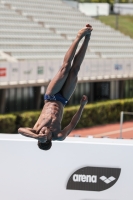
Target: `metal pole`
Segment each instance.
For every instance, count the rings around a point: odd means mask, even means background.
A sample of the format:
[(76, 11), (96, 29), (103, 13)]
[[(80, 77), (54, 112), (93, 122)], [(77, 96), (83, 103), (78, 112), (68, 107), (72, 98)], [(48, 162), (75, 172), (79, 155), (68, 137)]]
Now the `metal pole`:
[(97, 13), (97, 20), (99, 17), (99, 6), (96, 7)]
[(120, 139), (122, 139), (122, 128), (124, 115), (124, 114), (123, 110), (120, 115)]
[(118, 13), (116, 13), (116, 30), (118, 30)]
[[(118, 6), (118, 12), (116, 14), (116, 22), (115, 27), (116, 25), (116, 30), (118, 30), (119, 26), (119, 13), (120, 15), (119, 9), (119, 5)], [(114, 2), (119, 4), (119, 2), (119, 0), (114, 0), (116, 1)]]

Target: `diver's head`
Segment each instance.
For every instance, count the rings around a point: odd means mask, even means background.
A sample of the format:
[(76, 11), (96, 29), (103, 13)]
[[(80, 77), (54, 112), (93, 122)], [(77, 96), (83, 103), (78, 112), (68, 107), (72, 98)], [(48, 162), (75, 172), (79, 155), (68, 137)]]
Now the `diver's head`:
[(43, 143), (39, 141), (38, 142), (38, 147), (42, 150), (49, 150), (51, 148), (52, 144), (51, 140), (48, 140), (44, 143)]
[(52, 141), (52, 133), (48, 127), (44, 127), (40, 130), (39, 135), (40, 137), (38, 141), (38, 147), (42, 150), (49, 150), (51, 148), (52, 144), (51, 139)]

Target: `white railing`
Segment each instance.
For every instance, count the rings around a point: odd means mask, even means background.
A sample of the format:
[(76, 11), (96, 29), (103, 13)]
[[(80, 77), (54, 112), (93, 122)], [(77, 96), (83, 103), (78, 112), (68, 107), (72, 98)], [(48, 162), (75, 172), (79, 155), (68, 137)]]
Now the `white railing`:
[(122, 128), (124, 119), (124, 115), (133, 115), (133, 112), (127, 112), (121, 111), (120, 116), (120, 139), (124, 138), (122, 136)]

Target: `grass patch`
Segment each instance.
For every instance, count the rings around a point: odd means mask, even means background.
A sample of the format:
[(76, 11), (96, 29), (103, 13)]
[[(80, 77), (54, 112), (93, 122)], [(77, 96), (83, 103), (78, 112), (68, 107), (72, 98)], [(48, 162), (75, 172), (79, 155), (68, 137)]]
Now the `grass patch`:
[[(118, 31), (119, 31), (126, 35), (131, 37), (132, 39), (133, 37), (133, 16), (128, 15), (122, 16), (120, 15), (118, 19), (119, 19), (118, 22), (119, 22), (118, 25)], [(114, 15), (110, 15), (108, 16), (99, 16), (99, 20), (105, 24), (110, 26), (115, 29), (116, 29), (116, 16)]]

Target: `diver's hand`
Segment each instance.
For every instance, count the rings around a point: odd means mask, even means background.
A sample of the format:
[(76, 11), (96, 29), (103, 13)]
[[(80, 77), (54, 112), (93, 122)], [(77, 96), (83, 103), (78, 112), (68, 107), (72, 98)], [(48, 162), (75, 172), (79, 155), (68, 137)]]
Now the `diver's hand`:
[(45, 132), (45, 128), (43, 127), (38, 134), (37, 137), (38, 140), (43, 143), (47, 141), (48, 137), (47, 139), (47, 134)]
[(80, 104), (84, 106), (86, 105), (88, 101), (88, 97), (85, 95), (83, 95), (81, 99)]

